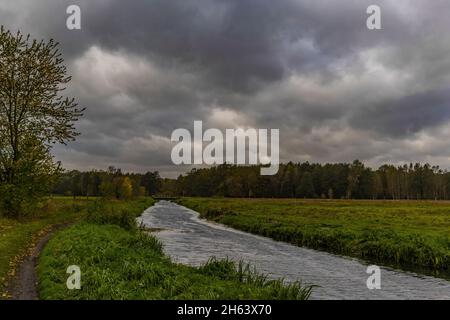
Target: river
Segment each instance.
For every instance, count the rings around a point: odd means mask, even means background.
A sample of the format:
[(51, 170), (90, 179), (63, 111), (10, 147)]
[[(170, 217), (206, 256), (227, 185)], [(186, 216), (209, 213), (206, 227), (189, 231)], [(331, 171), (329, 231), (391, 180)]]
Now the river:
[(201, 219), (198, 213), (182, 206), (166, 201), (161, 201), (145, 211), (138, 221), (149, 228), (163, 229), (154, 233), (163, 243), (165, 252), (175, 262), (197, 266), (204, 263), (212, 256), (219, 258), (229, 258), (237, 261), (242, 260), (256, 267), (258, 271), (265, 273), (274, 278), (284, 277), (288, 281), (302, 280), (304, 283), (317, 285), (312, 294), (312, 299), (450, 299), (450, 282), (442, 279), (381, 267), (381, 289), (368, 289), (366, 283), (370, 275), (366, 273), (368, 264), (356, 259), (349, 258), (279, 242), (263, 237), (243, 232)]

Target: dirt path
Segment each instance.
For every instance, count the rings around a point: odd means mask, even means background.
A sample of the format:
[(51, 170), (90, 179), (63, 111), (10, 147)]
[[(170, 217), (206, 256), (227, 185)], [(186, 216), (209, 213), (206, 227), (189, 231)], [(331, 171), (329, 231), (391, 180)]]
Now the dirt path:
[(65, 224), (59, 224), (54, 226), (41, 238), (40, 238), (35, 247), (31, 250), (31, 254), (27, 255), (20, 264), (16, 276), (11, 281), (7, 289), (10, 295), (12, 300), (38, 300), (37, 282), (38, 282), (36, 270), (39, 256), (42, 250), (54, 234), (57, 231), (70, 225), (69, 222)]

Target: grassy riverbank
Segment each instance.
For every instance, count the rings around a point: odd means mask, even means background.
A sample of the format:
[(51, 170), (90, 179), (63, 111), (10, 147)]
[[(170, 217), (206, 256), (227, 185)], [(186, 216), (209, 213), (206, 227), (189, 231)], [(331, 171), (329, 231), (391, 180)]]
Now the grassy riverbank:
[[(265, 276), (257, 273), (247, 266), (223, 260), (217, 261), (213, 259), (200, 268), (195, 268), (173, 263), (163, 254), (161, 244), (153, 237), (136, 228), (134, 218), (143, 211), (136, 208), (127, 211), (97, 209), (93, 210), (86, 220), (56, 234), (42, 252), (38, 268), (40, 298), (45, 299), (307, 299), (310, 293), (310, 288), (303, 287), (298, 283), (286, 284), (281, 280), (267, 280)], [(66, 270), (69, 265), (78, 265), (81, 271), (81, 290), (68, 290), (66, 286), (67, 277)]]
[(269, 199), (234, 199), (212, 198), (182, 198), (179, 203), (198, 211), (205, 218), (245, 231), (302, 246), (364, 259), (369, 261), (437, 275), (448, 278), (450, 274), (450, 202), (414, 201), (359, 201), (329, 200)]
[(34, 215), (25, 219), (19, 220), (4, 218), (0, 218), (0, 298), (7, 298), (8, 295), (5, 289), (11, 277), (15, 275), (17, 265), (20, 261), (22, 256), (26, 254), (29, 248), (33, 247), (36, 240), (53, 226), (58, 224), (62, 224), (75, 221), (84, 217), (87, 213), (87, 207), (89, 202), (85, 200), (76, 200), (64, 198), (53, 198), (44, 202)]
[[(90, 220), (108, 219), (108, 213), (114, 216), (118, 224), (122, 218), (122, 223), (134, 224), (134, 218), (129, 217), (126, 212), (135, 212), (138, 214), (154, 203), (153, 199), (149, 198), (144, 198), (132, 200), (126, 202), (122, 201), (104, 200), (93, 198), (88, 199), (82, 198), (73, 199), (72, 197), (52, 197), (43, 202), (42, 206), (32, 216), (20, 220), (4, 218), (0, 218), (0, 299), (4, 299), (10, 297), (6, 291), (8, 284), (16, 274), (18, 266), (24, 256), (34, 247), (37, 240), (49, 231), (53, 226), (63, 224), (72, 223), (86, 219), (88, 216)], [(101, 216), (94, 213), (101, 211), (106, 213)]]

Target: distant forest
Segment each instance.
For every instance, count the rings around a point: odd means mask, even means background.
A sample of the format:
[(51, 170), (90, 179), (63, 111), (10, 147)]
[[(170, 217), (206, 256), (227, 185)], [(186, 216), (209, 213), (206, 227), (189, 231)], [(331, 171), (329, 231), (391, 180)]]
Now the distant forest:
[(428, 164), (412, 164), (400, 166), (384, 165), (374, 171), (356, 159), (353, 163), (322, 164), (300, 163), (288, 163), (280, 165), (278, 174), (271, 176), (260, 176), (260, 166), (247, 166), (223, 165), (202, 169), (194, 169), (176, 179), (162, 179), (157, 172), (148, 172), (144, 174), (124, 173), (119, 169), (111, 167), (106, 171), (94, 171), (86, 172), (72, 171), (62, 174), (53, 193), (77, 196), (98, 196), (122, 198), (147, 195), (190, 196), (258, 197), (299, 198), (358, 199), (417, 199), (450, 200), (450, 172)]
[(145, 196), (150, 196), (156, 194), (161, 190), (162, 180), (157, 172), (148, 172), (144, 174), (130, 173), (123, 173), (122, 170), (111, 166), (106, 171), (102, 170), (96, 170), (85, 172), (81, 172), (76, 170), (64, 172), (59, 178), (53, 189), (54, 194), (77, 197), (82, 196), (87, 197), (92, 196), (97, 197), (99, 196), (108, 198), (127, 199), (134, 197)]

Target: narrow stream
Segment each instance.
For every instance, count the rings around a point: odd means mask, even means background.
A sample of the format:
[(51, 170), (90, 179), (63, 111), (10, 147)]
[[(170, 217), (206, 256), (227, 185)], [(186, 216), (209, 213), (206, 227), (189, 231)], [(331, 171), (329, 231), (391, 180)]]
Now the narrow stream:
[(246, 233), (200, 219), (197, 212), (167, 201), (161, 201), (145, 211), (138, 221), (147, 227), (164, 229), (154, 234), (163, 242), (165, 251), (175, 262), (197, 266), (204, 263), (212, 256), (219, 258), (229, 258), (235, 260), (242, 260), (255, 266), (258, 270), (275, 278), (282, 277), (289, 281), (302, 280), (304, 283), (318, 285), (314, 290), (312, 299), (450, 299), (450, 282), (442, 279), (386, 268), (381, 268), (381, 289), (368, 290), (366, 283), (369, 276), (366, 272), (367, 264), (356, 259), (348, 258), (310, 249), (302, 248), (281, 242), (277, 242), (267, 238)]

